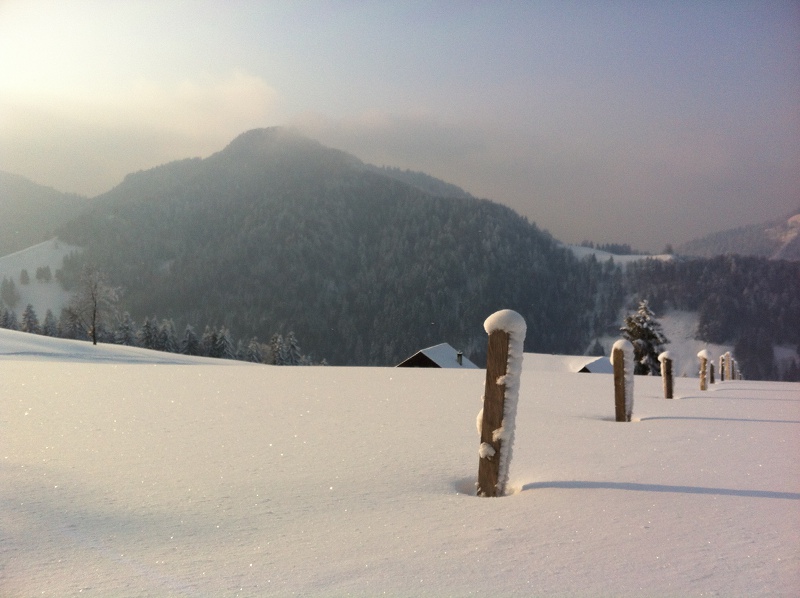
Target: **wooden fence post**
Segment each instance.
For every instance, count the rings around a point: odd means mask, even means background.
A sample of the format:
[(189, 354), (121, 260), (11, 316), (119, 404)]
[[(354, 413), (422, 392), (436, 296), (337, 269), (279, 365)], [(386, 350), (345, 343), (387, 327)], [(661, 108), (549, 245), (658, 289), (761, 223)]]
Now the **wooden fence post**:
[(715, 384), (715, 368), (714, 361), (710, 359), (709, 364), (709, 383), (711, 384)]
[(661, 364), (661, 373), (665, 399), (673, 399), (673, 361), (669, 352), (670, 351), (663, 351), (658, 357)]
[(732, 357), (730, 352), (725, 352), (725, 379), (731, 381), (729, 380), (733, 380), (732, 363)]
[(725, 380), (725, 356), (723, 353), (719, 358), (719, 370), (720, 382), (724, 382)]
[(700, 361), (700, 368), (699, 372), (700, 382), (700, 390), (705, 392), (708, 388), (708, 364), (710, 360), (710, 356), (707, 350), (703, 349), (697, 355)]
[(613, 344), (611, 358), (614, 371), (615, 403), (615, 414), (617, 422), (631, 422), (633, 403), (633, 391), (634, 351), (633, 346), (628, 340), (620, 339)]
[(484, 327), (488, 335), (487, 361), (483, 409), (479, 416), (481, 441), (477, 489), (478, 496), (494, 497), (505, 495), (514, 437), (515, 425), (526, 324), (522, 316), (511, 310), (502, 310), (487, 318)]

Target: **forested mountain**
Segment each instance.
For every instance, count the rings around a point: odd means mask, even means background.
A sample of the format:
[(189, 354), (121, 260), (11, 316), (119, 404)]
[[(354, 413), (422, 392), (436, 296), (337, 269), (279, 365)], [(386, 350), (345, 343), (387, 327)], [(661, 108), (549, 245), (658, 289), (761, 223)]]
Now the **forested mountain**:
[(800, 345), (800, 262), (736, 256), (638, 261), (623, 269), (591, 257), (581, 260), (529, 221), (507, 208), (420, 173), (367, 165), (354, 157), (280, 128), (248, 131), (207, 159), (183, 160), (129, 175), (117, 188), (88, 202), (86, 210), (58, 231), (64, 241), (86, 248), (82, 256), (67, 260), (58, 278), (69, 283), (86, 260), (106, 273), (112, 283), (124, 289), (122, 307), (140, 322), (149, 317), (172, 320), (179, 332), (185, 325), (223, 327), (237, 338), (268, 340), (292, 332), (310, 358), (339, 365), (393, 365), (421, 348), (446, 341), (482, 364), (487, 340), (481, 324), (488, 315), (501, 308), (517, 309), (528, 322), (527, 351), (579, 354), (585, 352), (603, 333), (618, 334), (623, 307), (647, 298), (657, 315), (670, 308), (699, 312), (698, 340), (734, 345), (745, 376), (753, 378), (800, 377), (800, 371), (778, 371), (772, 352), (773, 345)]
[(747, 226), (711, 234), (678, 247), (677, 252), (684, 255), (708, 257), (734, 254), (787, 260), (800, 261), (800, 210), (788, 217), (765, 223)]
[(418, 188), (432, 195), (436, 196), (458, 198), (472, 198), (473, 196), (464, 190), (457, 186), (440, 180), (425, 173), (385, 166), (379, 167), (367, 164), (366, 167), (375, 172), (386, 175), (390, 177)]
[(656, 312), (670, 308), (699, 312), (697, 338), (712, 343), (729, 343), (735, 345), (735, 353), (746, 376), (755, 379), (771, 379), (784, 378), (800, 381), (800, 370), (778, 371), (773, 352), (773, 345), (788, 345), (797, 348), (800, 343), (800, 262), (731, 255), (705, 259), (696, 258), (670, 261), (647, 260), (630, 264), (626, 268), (626, 289), (640, 298), (647, 298)]
[(15, 252), (53, 237), (55, 229), (75, 216), (86, 203), (86, 199), (76, 195), (61, 193), (51, 188), (39, 185), (20, 176), (0, 171), (0, 257)]
[[(527, 351), (581, 353), (598, 331), (613, 323), (622, 300), (622, 276), (613, 266), (578, 260), (545, 233), (511, 210), (420, 175), (370, 167), (351, 156), (279, 128), (245, 132), (222, 151), (205, 159), (184, 160), (128, 176), (117, 188), (92, 200), (88, 209), (60, 230), (62, 240), (85, 247), (84, 258), (106, 272), (113, 283), (125, 288), (124, 305), (138, 320), (149, 315), (174, 319), (178, 328), (185, 323), (223, 325), (239, 336), (257, 335), (262, 340), (293, 330), (308, 353), (333, 364), (394, 364), (423, 347), (447, 341), (481, 363), (486, 343), (483, 320), (499, 308), (517, 309), (528, 320)], [(457, 197), (436, 196), (424, 189), (452, 190)]]

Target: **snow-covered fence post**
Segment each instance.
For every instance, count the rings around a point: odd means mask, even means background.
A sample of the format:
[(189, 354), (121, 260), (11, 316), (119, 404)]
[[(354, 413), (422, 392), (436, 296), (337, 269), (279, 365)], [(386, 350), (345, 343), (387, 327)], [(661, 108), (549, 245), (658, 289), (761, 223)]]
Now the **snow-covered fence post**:
[(673, 399), (673, 361), (669, 352), (670, 351), (665, 351), (660, 354), (658, 358), (661, 364), (661, 373), (665, 399)]
[(711, 384), (715, 384), (715, 365), (713, 360), (709, 360), (709, 383)]
[(725, 379), (731, 381), (729, 380), (733, 380), (732, 369), (732, 357), (730, 352), (726, 352), (724, 356), (725, 358)]
[(634, 356), (634, 347), (628, 340), (620, 339), (613, 344), (611, 358), (614, 371), (615, 405), (616, 422), (630, 422), (633, 408)]
[(710, 356), (707, 350), (703, 349), (697, 355), (700, 361), (700, 368), (699, 372), (700, 382), (700, 390), (705, 392), (708, 388), (708, 364), (710, 360)]
[(512, 451), (523, 354), (523, 344), (526, 332), (526, 323), (520, 314), (511, 310), (501, 310), (488, 317), (483, 325), (488, 335), (487, 361), (483, 409), (477, 417), (481, 439), (477, 492), (478, 496), (495, 497), (505, 494)]

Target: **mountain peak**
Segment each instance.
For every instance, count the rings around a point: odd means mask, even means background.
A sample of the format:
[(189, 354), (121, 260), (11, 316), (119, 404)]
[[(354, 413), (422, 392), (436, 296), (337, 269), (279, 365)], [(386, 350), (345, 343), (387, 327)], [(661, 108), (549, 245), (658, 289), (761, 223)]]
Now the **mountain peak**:
[(254, 129), (244, 132), (231, 141), (225, 148), (210, 158), (227, 159), (249, 162), (273, 163), (283, 166), (290, 161), (294, 164), (309, 164), (321, 161), (329, 166), (363, 167), (363, 163), (355, 157), (340, 150), (327, 147), (318, 142), (303, 135), (293, 128), (279, 127)]

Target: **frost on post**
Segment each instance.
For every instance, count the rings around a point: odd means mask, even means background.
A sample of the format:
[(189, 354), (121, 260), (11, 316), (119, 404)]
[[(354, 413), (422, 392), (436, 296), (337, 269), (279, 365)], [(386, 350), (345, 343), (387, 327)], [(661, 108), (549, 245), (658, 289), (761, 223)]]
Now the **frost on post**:
[(633, 403), (634, 361), (634, 347), (628, 340), (620, 339), (613, 344), (611, 355), (611, 361), (614, 368), (615, 403), (615, 414), (617, 422), (631, 422)]
[(669, 351), (663, 351), (658, 357), (661, 367), (661, 372), (664, 394), (664, 398), (669, 399), (673, 399), (673, 361)]
[(489, 337), (488, 342), (484, 405), (479, 417), (478, 426), (481, 437), (478, 482), (477, 492), (479, 496), (501, 496), (505, 494), (513, 446), (523, 353), (523, 345), (526, 332), (526, 321), (517, 313), (511, 310), (501, 310), (485, 320), (484, 327)]
[(697, 356), (700, 361), (700, 368), (699, 372), (700, 384), (700, 390), (704, 391), (708, 389), (709, 370), (708, 364), (710, 363), (710, 353), (705, 349), (698, 352)]

